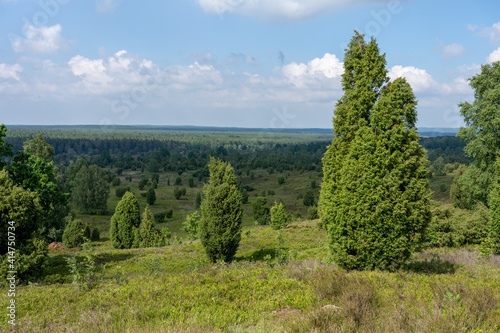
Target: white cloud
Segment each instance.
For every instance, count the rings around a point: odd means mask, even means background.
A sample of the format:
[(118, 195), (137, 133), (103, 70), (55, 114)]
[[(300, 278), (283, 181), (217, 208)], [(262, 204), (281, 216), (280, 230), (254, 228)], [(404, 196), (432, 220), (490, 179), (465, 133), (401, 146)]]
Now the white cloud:
[(473, 32), (477, 32), (480, 36), (489, 38), (492, 42), (496, 44), (500, 44), (500, 22), (496, 22), (498, 23), (494, 23), (491, 27), (481, 27), (477, 25), (468, 24), (467, 27), (468, 30)]
[(98, 12), (101, 13), (113, 12), (116, 8), (118, 5), (117, 0), (96, 0), (96, 7)]
[(415, 92), (420, 92), (437, 86), (438, 84), (426, 70), (418, 68), (411, 66), (404, 67), (400, 65), (397, 65), (392, 67), (389, 71), (388, 75), (392, 81), (393, 80), (399, 77), (405, 77), (409, 83), (412, 87)]
[(70, 42), (61, 36), (62, 27), (58, 24), (49, 27), (45, 26), (37, 27), (29, 25), (24, 27), (24, 32), (25, 38), (20, 37), (18, 36), (13, 38), (12, 43), (13, 50), (16, 52), (31, 51), (39, 53), (52, 53), (69, 46)]
[(487, 57), (487, 61), (488, 63), (492, 63), (498, 61), (500, 61), (500, 47), (494, 51)]
[(103, 59), (95, 60), (91, 60), (82, 56), (78, 55), (71, 59), (68, 63), (74, 75), (81, 77), (91, 83), (99, 84), (103, 85), (113, 80), (106, 73), (106, 69), (103, 64)]
[(326, 11), (349, 7), (353, 7), (368, 4), (385, 3), (381, 0), (198, 0), (199, 5), (207, 12), (218, 14), (223, 14), (227, 12), (232, 12), (250, 16), (255, 16), (263, 18), (273, 18), (275, 17), (294, 20), (307, 18)]
[(24, 69), (19, 64), (15, 64), (10, 66), (6, 64), (0, 64), (0, 79), (13, 79), (19, 81), (20, 81), (19, 75), (18, 74)]
[(465, 48), (460, 44), (456, 43), (444, 45), (442, 41), (439, 41), (439, 45), (434, 48), (434, 52), (439, 53), (441, 53), (442, 57), (446, 59), (447, 59), (454, 56), (458, 56), (464, 53), (465, 52)]
[(307, 64), (294, 62), (284, 66), (282, 69), (282, 73), (287, 80), (298, 87), (304, 87), (308, 85), (313, 81), (328, 79), (339, 79), (336, 81), (340, 82), (340, 77), (344, 71), (342, 62), (333, 54), (326, 53), (322, 58), (316, 58), (308, 62)]

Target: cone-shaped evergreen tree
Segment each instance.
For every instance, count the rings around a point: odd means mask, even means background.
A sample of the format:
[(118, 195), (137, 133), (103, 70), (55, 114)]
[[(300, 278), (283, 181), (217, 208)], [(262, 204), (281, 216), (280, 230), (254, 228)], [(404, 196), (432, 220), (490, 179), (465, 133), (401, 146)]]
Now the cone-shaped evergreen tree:
[(242, 219), (241, 198), (233, 169), (229, 164), (212, 157), (209, 164), (210, 176), (209, 184), (205, 185), (203, 189), (204, 197), (201, 207), (201, 211), (202, 215), (199, 226), (199, 235), (208, 257), (213, 262), (220, 260), (231, 262), (238, 248), (241, 237), (241, 223)]
[(492, 248), (493, 253), (500, 254), (500, 158), (497, 158), (495, 165), (495, 176), (496, 178), (491, 192), (489, 198), (490, 213), (489, 230), (489, 235), (490, 241)]
[(288, 224), (290, 219), (289, 215), (285, 212), (285, 210), (284, 206), (282, 202), (275, 202), (274, 206), (270, 208), (270, 225), (273, 229), (277, 230), (286, 228)]
[(139, 228), (135, 229), (134, 240), (134, 247), (157, 247), (165, 245), (165, 240), (160, 230), (156, 229), (154, 225), (153, 217), (149, 206), (146, 206)]
[(134, 194), (130, 192), (126, 192), (116, 207), (115, 212), (111, 219), (110, 236), (113, 247), (118, 248), (131, 248), (134, 242), (134, 230), (139, 227), (141, 221), (140, 216), (139, 204)]
[(334, 125), (335, 138), (323, 157), (324, 179), (321, 189), (319, 209), (322, 222), (328, 229), (332, 254), (337, 263), (342, 267), (359, 269), (390, 268), (398, 267), (407, 261), (423, 239), (423, 234), (430, 218), (430, 194), (427, 177), (427, 159), (425, 151), (418, 143), (418, 135), (415, 131), (416, 113), (416, 101), (411, 88), (404, 79), (397, 79), (391, 83), (387, 83), (384, 55), (380, 55), (374, 38), (369, 44), (365, 43), (362, 35), (356, 34), (350, 44), (345, 57), (345, 73), (343, 77), (344, 96), (338, 102), (335, 110)]

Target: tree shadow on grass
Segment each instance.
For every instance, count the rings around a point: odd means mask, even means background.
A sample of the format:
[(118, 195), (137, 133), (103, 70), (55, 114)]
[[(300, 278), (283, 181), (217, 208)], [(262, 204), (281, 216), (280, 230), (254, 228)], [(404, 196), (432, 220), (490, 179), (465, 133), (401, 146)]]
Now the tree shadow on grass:
[(430, 275), (435, 274), (454, 274), (459, 266), (449, 261), (441, 259), (438, 255), (434, 255), (434, 257), (429, 261), (428, 259), (415, 261), (412, 261), (404, 266), (403, 270), (407, 272), (411, 272), (421, 274), (426, 274)]
[(265, 257), (269, 255), (272, 259), (276, 257), (276, 249), (272, 248), (266, 248), (268, 249), (263, 249), (255, 251), (251, 254), (250, 255), (241, 257), (235, 258), (235, 261), (263, 261)]
[[(71, 257), (71, 255), (65, 254), (60, 254), (48, 258), (47, 266), (43, 275), (43, 282), (48, 284), (59, 283), (68, 283), (73, 279), (68, 266), (67, 259)], [(115, 262), (124, 261), (131, 258), (133, 255), (129, 253), (125, 253), (109, 254), (105, 253), (103, 254), (97, 255), (95, 262), (99, 265), (109, 262)], [(78, 262), (83, 259), (83, 255), (77, 255)]]

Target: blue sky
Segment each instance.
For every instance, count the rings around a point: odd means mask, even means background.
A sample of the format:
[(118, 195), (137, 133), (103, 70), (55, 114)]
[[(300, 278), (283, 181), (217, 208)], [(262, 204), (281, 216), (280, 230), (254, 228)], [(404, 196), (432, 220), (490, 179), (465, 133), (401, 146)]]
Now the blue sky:
[(387, 67), (391, 80), (402, 75), (411, 83), (418, 100), (418, 127), (459, 127), (463, 125), (458, 106), (460, 102), (474, 100), (466, 79), (480, 72), (480, 65), (500, 60), (500, 2), (495, 0), (462, 1), (442, 0), (159, 0), (0, 0), (0, 124), (125, 124), (186, 125), (286, 128), (314, 127), (331, 129), (334, 104), (342, 94), (340, 86), (344, 48), (356, 30), (376, 38), (382, 52), (386, 53)]

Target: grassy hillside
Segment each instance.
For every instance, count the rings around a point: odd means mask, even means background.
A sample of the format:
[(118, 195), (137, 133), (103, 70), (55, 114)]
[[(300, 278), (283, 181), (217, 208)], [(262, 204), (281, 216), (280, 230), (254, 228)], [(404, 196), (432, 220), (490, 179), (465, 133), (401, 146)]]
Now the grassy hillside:
[[(339, 269), (328, 261), (325, 232), (317, 227), (316, 220), (292, 223), (284, 232), (284, 247), (289, 255), (289, 263), (279, 265), (278, 258), (276, 232), (268, 227), (244, 228), (241, 245), (233, 264), (210, 264), (206, 259), (200, 241), (186, 241), (161, 248), (118, 250), (112, 249), (109, 240), (97, 243), (94, 250), (101, 268), (97, 281), (92, 288), (79, 290), (72, 282), (64, 258), (82, 254), (75, 250), (51, 251), (47, 274), (43, 281), (18, 287), (17, 308), (18, 320), (17, 332), (315, 332), (337, 331), (354, 332), (395, 332), (400, 331), (431, 332), (492, 332), (500, 330), (500, 257), (480, 258), (473, 249), (447, 250), (434, 250), (418, 254), (408, 266), (396, 272), (350, 272)], [(9, 331), (5, 316), (1, 316), (0, 331)], [(3, 288), (0, 297), (4, 305), (7, 300), (7, 292)]]

